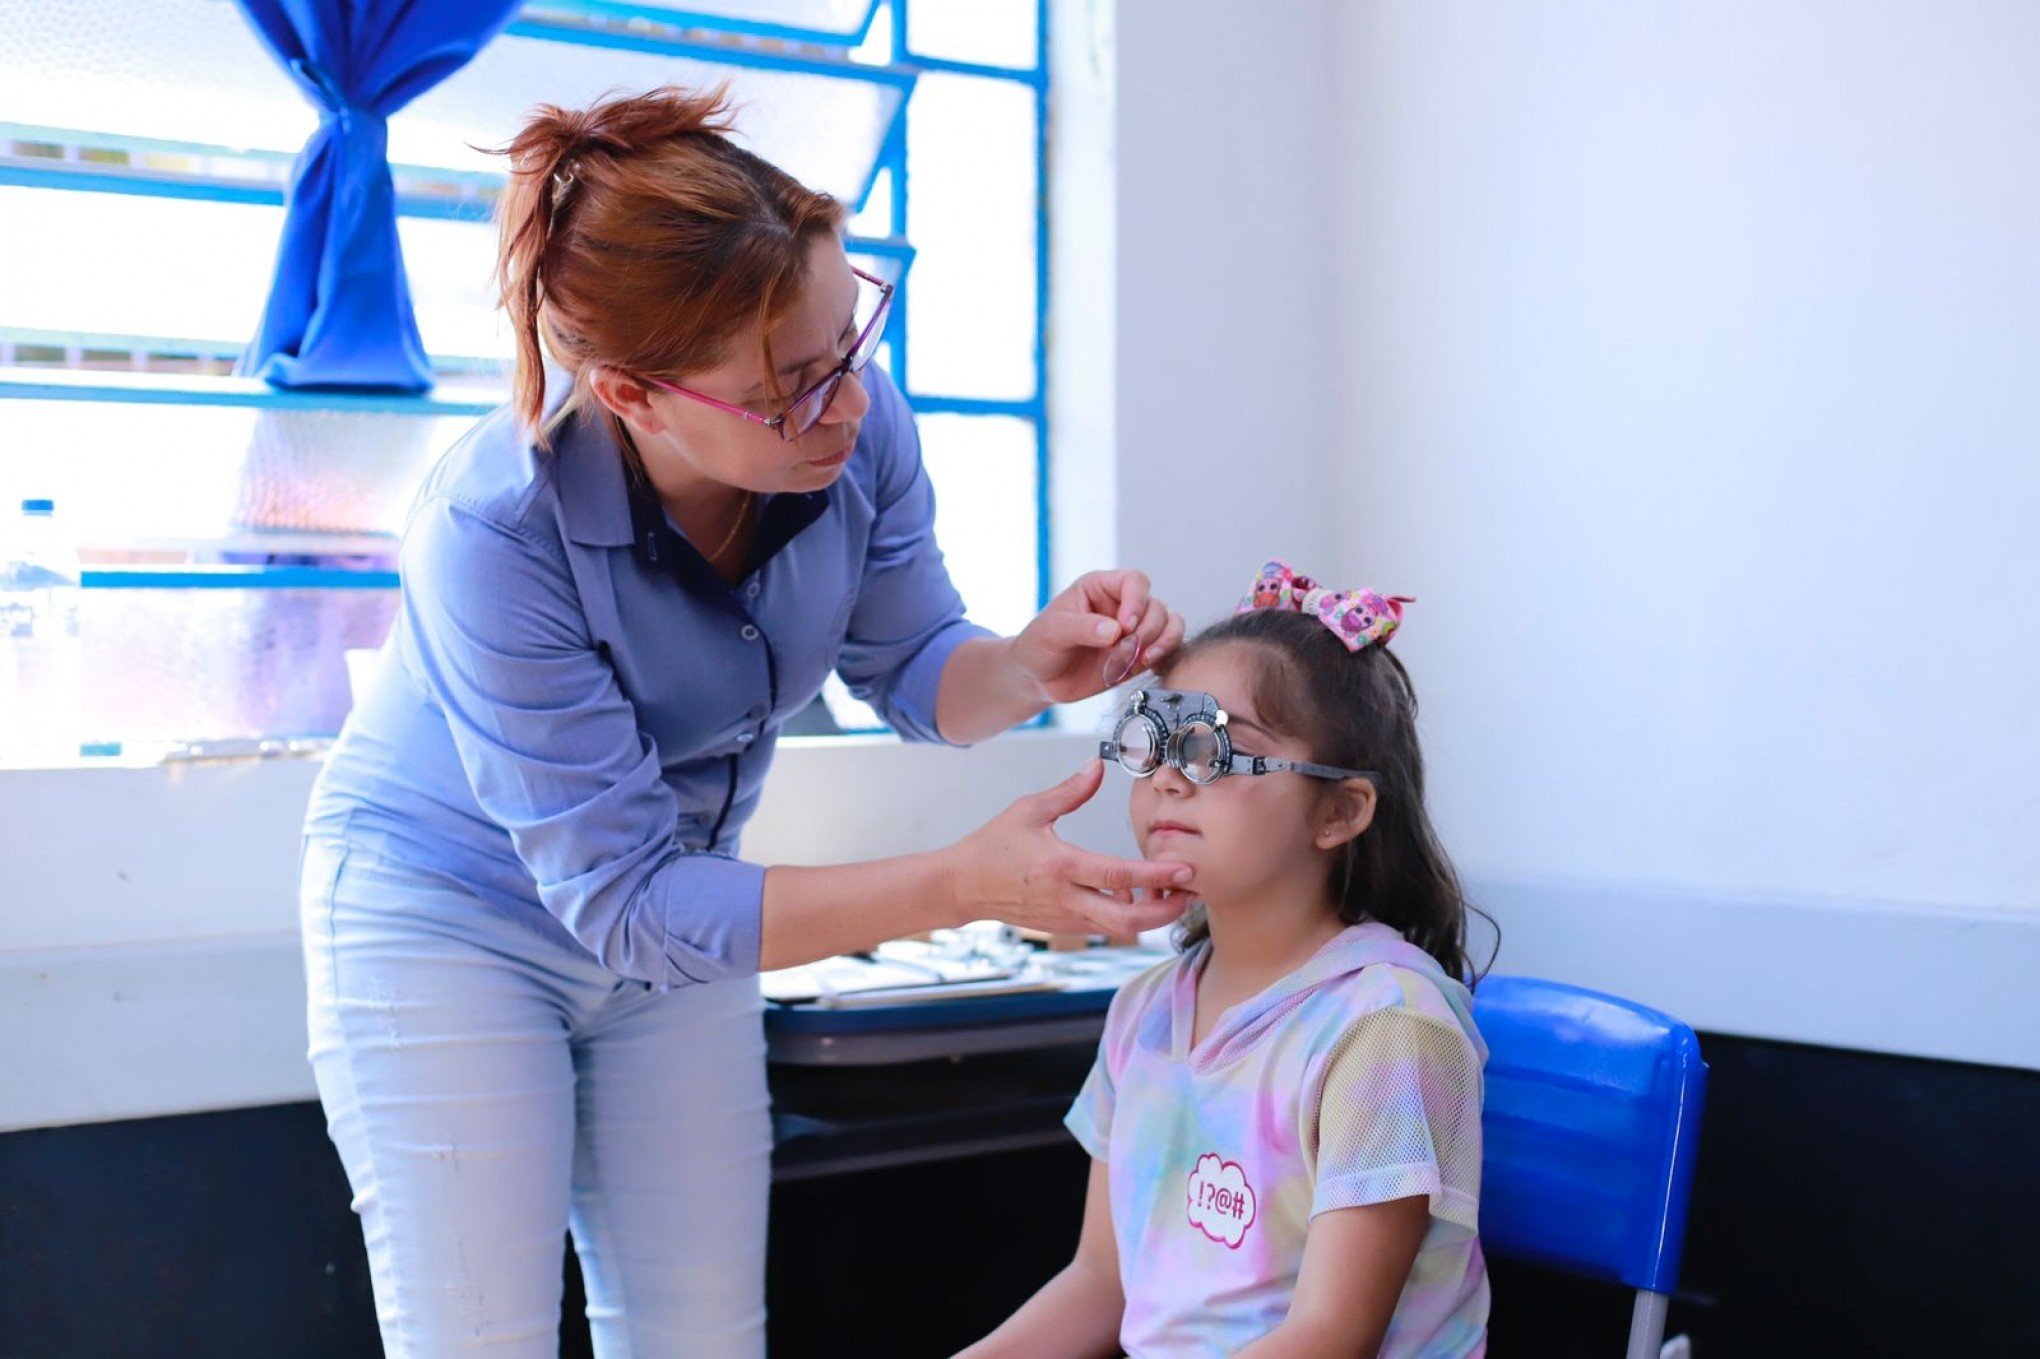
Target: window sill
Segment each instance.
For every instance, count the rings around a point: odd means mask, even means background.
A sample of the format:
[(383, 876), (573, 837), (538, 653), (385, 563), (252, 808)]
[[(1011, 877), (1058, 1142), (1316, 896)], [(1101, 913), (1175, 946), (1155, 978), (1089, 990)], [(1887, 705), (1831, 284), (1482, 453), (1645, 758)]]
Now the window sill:
[(329, 410), (359, 413), (434, 416), (477, 416), (487, 414), (504, 400), (500, 388), (441, 386), (430, 395), (372, 394), (326, 391), (285, 391), (253, 378), (195, 376), (91, 370), (0, 368), (0, 399), (242, 407), (273, 410)]

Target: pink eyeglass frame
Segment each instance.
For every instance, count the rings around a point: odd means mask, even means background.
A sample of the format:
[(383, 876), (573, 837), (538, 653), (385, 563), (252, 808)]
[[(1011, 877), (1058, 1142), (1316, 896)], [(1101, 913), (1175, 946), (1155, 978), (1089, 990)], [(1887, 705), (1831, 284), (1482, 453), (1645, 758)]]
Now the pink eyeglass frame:
[[(845, 359), (808, 388), (796, 395), (777, 415), (767, 416), (699, 392), (642, 374), (639, 379), (667, 392), (679, 395), (777, 431), (784, 442), (792, 442), (812, 429), (833, 402), (835, 391), (845, 377), (861, 372), (877, 349), (875, 344), (866, 350), (867, 342), (883, 327), (896, 289), (894, 284), (852, 267), (852, 274), (880, 289), (880, 299), (866, 325), (859, 331)], [(813, 418), (796, 430), (790, 422), (791, 414), (805, 403), (816, 398), (826, 387), (827, 391), (817, 403)]]

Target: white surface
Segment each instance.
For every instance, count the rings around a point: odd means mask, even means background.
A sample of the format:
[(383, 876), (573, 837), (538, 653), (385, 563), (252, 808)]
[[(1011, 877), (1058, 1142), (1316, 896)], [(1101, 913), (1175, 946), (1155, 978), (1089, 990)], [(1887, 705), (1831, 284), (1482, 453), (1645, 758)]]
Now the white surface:
[(305, 988), (295, 932), (61, 949), (0, 949), (0, 1131), (316, 1099), (306, 1054)]
[(2040, 11), (2020, 4), (1591, 4), (1511, 10), (1476, 4), (1120, 0), (1115, 17), (1119, 554), (1198, 621), (1227, 610), (1263, 555), (1420, 599), (1395, 647), (1416, 673), (1436, 816), (1448, 847), (1510, 928), (1500, 966), (1634, 993), (1720, 1031), (2040, 1068), (2040, 1004), (2030, 984), (2040, 913), (2040, 475), (2040, 251)]
[[(2009, 3), (1599, 3), (1514, 8), (1449, 1), (1353, 6), (1336, 42), (1338, 155), (1340, 362), (1352, 398), (1336, 461), (1351, 533), (1328, 571), (1419, 597), (1395, 645), (1418, 679), (1440, 831), (1468, 871), (1492, 879), (1655, 884), (1709, 898), (1866, 900), (1933, 907), (2040, 908), (2040, 348), (2040, 7)], [(1844, 1009), (1859, 1003), (1858, 983), (1842, 972), (1821, 982)]]
[(1118, 546), (1124, 562), (1147, 569), (1195, 626), (1229, 610), (1267, 557), (1282, 554), (1323, 575), (1340, 532), (1352, 532), (1324, 486), (1339, 390), (1333, 369), (1330, 282), (1340, 263), (1326, 188), (1334, 79), (1321, 42), (1338, 6), (1328, 0), (1287, 0), (1252, 6), (1208, 0), (1120, 0), (1116, 20), (1116, 305)]
[[(1708, 1032), (2040, 1070), (2040, 1007), (2032, 982), (2040, 973), (2040, 912), (2019, 909), (1989, 910), (1803, 898), (1740, 897), (1592, 883), (1472, 881), (1470, 891), (1504, 929), (1498, 972), (1558, 979), (1650, 1004)], [(1493, 937), (1481, 924), (1480, 959)]]
[[(1117, 165), (1114, 141), (1116, 42), (1113, 5), (1085, 0), (1051, 0), (1050, 65), (1053, 96), (1046, 163), (1052, 211), (1046, 391), (1051, 465), (1047, 487), (1052, 527), (1049, 571), (1052, 594), (1086, 571), (1118, 565), (1147, 566), (1120, 554), (1115, 452), (1119, 444), (1117, 393)], [(1076, 705), (1057, 716), (1067, 731), (1089, 731), (1098, 714), (1096, 705)]]
[[(157, 767), (36, 771), (0, 770), (0, 827), (4, 827), (5, 867), (0, 873), (0, 958), (33, 951), (178, 943), (292, 932), (296, 929), (294, 886), (300, 822), (316, 767), (310, 761), (251, 761)], [(0, 1005), (19, 999), (11, 990), (0, 991)], [(0, 1031), (12, 1037), (12, 1026), (0, 1020)]]

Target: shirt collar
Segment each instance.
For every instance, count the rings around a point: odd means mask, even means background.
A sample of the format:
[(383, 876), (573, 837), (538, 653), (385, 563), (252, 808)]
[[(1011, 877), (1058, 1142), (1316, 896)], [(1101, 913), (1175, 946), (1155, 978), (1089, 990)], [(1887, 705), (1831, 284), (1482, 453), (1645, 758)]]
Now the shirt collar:
[[(649, 567), (670, 571), (684, 583), (727, 589), (727, 585), (686, 537), (674, 529), (653, 489), (638, 479), (618, 474), (625, 491), (633, 534), (630, 541), (637, 558)], [(774, 494), (764, 499), (753, 557), (753, 569), (759, 569), (825, 512), (829, 498), (827, 491)]]
[(589, 546), (623, 547), (636, 542), (622, 454), (608, 421), (597, 412), (577, 408), (556, 419), (553, 430), (553, 452), (564, 530), (570, 541)]

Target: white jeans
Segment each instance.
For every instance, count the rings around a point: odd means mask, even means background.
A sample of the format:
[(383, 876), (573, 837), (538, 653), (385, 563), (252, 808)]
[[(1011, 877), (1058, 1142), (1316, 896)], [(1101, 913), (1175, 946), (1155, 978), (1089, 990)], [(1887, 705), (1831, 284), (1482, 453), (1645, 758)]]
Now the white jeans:
[(764, 1355), (764, 1279), (771, 1137), (758, 986), (750, 979), (659, 992), (617, 977), (452, 883), (319, 836), (305, 845), (301, 891), (312, 1060), (331, 1135), (344, 1162), (364, 1228), (383, 1343), (391, 1359), (474, 1355), (557, 1357), (565, 1232), (570, 1228), (584, 1272), (595, 1352), (604, 1359)]

